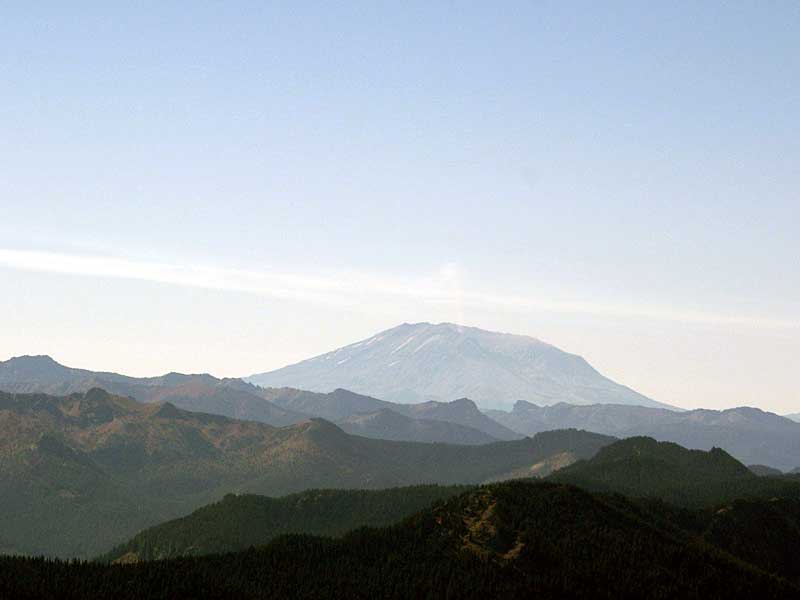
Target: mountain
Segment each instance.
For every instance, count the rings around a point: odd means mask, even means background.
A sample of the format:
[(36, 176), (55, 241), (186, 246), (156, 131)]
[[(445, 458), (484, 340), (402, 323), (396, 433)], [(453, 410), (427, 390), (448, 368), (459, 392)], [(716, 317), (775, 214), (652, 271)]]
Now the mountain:
[(187, 513), (232, 492), (283, 495), (313, 488), (379, 488), (427, 483), (464, 484), (492, 480), (567, 453), (574, 460), (589, 457), (614, 438), (578, 431), (551, 432), (520, 440), (472, 446), (385, 441), (349, 435), (327, 420), (315, 419), (280, 428), (261, 423), (235, 420), (215, 415), (185, 411), (169, 403), (145, 404), (96, 389), (63, 397), (0, 393), (0, 507), (0, 527), (4, 544), (24, 553), (91, 557), (109, 549), (144, 528)]
[(516, 403), (512, 411), (488, 411), (490, 417), (524, 436), (551, 429), (573, 428), (584, 429), (618, 437), (648, 436), (663, 441), (670, 441), (689, 448), (708, 450), (714, 447), (721, 447), (746, 464), (763, 464), (786, 471), (800, 464), (800, 424), (783, 417), (754, 408), (742, 407), (719, 411), (704, 409), (680, 412), (654, 408), (611, 405), (576, 406), (562, 403), (551, 406), (540, 406), (522, 401)]
[(520, 399), (548, 405), (563, 402), (578, 404), (610, 403), (662, 407), (667, 407), (601, 375), (582, 358), (530, 337), (492, 332), (452, 324), (406, 323), (367, 339), (278, 370), (251, 376), (246, 380), (264, 387), (295, 387), (326, 393), (338, 387), (400, 403), (450, 400), (467, 396), (485, 408), (508, 406)]
[(785, 416), (793, 421), (800, 422), (800, 413), (794, 413), (796, 414), (791, 414)]
[[(416, 514), (389, 528), (360, 528), (338, 539), (296, 535), (278, 537), (266, 546), (237, 553), (119, 565), (56, 562), (19, 558), (0, 559), (0, 593), (15, 598), (34, 598), (57, 589), (59, 598), (150, 598), (154, 599), (211, 598), (416, 598), (746, 598), (787, 599), (799, 596), (794, 546), (782, 545), (792, 536), (793, 512), (780, 510), (783, 518), (774, 520), (775, 536), (751, 536), (763, 516), (733, 509), (745, 522), (721, 515), (717, 525), (724, 529), (706, 537), (696, 531), (694, 521), (708, 521), (706, 516), (639, 504), (623, 497), (593, 494), (568, 485), (515, 481), (476, 488)], [(762, 501), (757, 507), (769, 511)]]
[(748, 465), (748, 469), (752, 472), (758, 476), (765, 477), (776, 476), (780, 476), (784, 474), (781, 470), (772, 468), (768, 466), (762, 465)]
[(402, 411), (402, 405), (382, 400), (343, 389), (337, 389), (327, 393), (314, 392), (293, 388), (285, 387), (283, 388), (260, 388), (260, 394), (271, 403), (289, 410), (310, 414), (335, 422), (346, 420), (354, 415), (387, 410), (398, 412)]
[(237, 551), (266, 544), (280, 535), (288, 533), (339, 536), (353, 529), (365, 526), (375, 527), (391, 525), (435, 503), (463, 492), (468, 488), (458, 486), (417, 486), (378, 490), (312, 490), (279, 498), (254, 495), (226, 495), (223, 500), (199, 509), (188, 516), (155, 526), (140, 533), (105, 556), (103, 560), (129, 563), (140, 560), (149, 560)]
[(0, 390), (19, 393), (44, 393), (54, 395), (62, 395), (102, 388), (116, 395), (132, 397), (142, 402), (169, 402), (184, 409), (211, 413), (246, 420), (254, 420), (279, 426), (297, 423), (308, 419), (310, 416), (276, 406), (262, 397), (257, 388), (236, 380), (215, 378), (208, 374), (188, 375), (173, 373), (157, 377), (136, 378), (109, 372), (96, 372), (63, 366), (47, 356), (23, 356), (0, 362)]
[(576, 485), (592, 491), (621, 493), (629, 496), (658, 498), (681, 506), (706, 507), (740, 498), (766, 498), (787, 496), (800, 499), (800, 480), (792, 477), (759, 477), (722, 449), (714, 448), (710, 451), (690, 450), (670, 442), (661, 442), (645, 437), (635, 437), (618, 441), (603, 448), (591, 459), (574, 463), (550, 475), (551, 480)]
[(480, 411), (475, 403), (466, 397), (448, 402), (429, 401), (423, 403), (399, 405), (399, 410), (411, 417), (419, 419), (451, 422), (482, 431), (498, 439), (517, 439), (519, 435), (512, 430), (498, 423)]
[(499, 440), (482, 431), (453, 423), (442, 421), (413, 419), (389, 409), (383, 409), (376, 412), (356, 414), (342, 420), (337, 421), (337, 425), (350, 434), (386, 440), (411, 441), (433, 443), (465, 444), (469, 445), (490, 443)]

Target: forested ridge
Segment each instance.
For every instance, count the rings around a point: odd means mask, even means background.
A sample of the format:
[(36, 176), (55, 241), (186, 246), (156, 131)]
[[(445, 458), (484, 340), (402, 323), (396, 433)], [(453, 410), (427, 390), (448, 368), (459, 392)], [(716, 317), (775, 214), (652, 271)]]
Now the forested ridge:
[(620, 493), (628, 496), (658, 498), (680, 506), (700, 508), (741, 499), (759, 499), (777, 497), (800, 497), (800, 478), (794, 475), (774, 476), (758, 476), (722, 449), (714, 448), (709, 451), (690, 450), (669, 442), (659, 442), (649, 437), (635, 437), (618, 441), (603, 448), (592, 458), (576, 462), (552, 474), (549, 480), (572, 484), (591, 491)]
[[(768, 501), (722, 510), (674, 508), (656, 500), (636, 502), (619, 495), (590, 493), (569, 485), (547, 482), (515, 481), (476, 487), (387, 528), (359, 528), (338, 539), (300, 535), (282, 535), (265, 546), (240, 552), (120, 565), (25, 558), (0, 558), (0, 596), (19, 598), (316, 598), (519, 598), (535, 596), (543, 598), (583, 597), (602, 598), (798, 598), (800, 586), (785, 540), (797, 535), (798, 503), (779, 505), (784, 525), (771, 536), (753, 536), (761, 524), (746, 527), (753, 511), (776, 523)], [(774, 558), (757, 560), (747, 553)]]
[(434, 504), (467, 490), (467, 486), (443, 486), (430, 485), (374, 490), (311, 490), (279, 498), (254, 495), (228, 495), (222, 500), (202, 508), (183, 518), (174, 520), (145, 530), (104, 556), (104, 560), (149, 560), (228, 552), (264, 545), (276, 537), (286, 533), (337, 536), (362, 526), (389, 526)]

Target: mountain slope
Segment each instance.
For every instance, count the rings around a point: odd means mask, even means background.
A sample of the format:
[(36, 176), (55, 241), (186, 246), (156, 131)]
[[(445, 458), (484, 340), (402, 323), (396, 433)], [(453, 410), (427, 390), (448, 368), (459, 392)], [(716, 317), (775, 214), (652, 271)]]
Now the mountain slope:
[[(348, 529), (365, 524), (377, 525), (399, 520), (400, 515), (421, 510), (431, 503), (454, 495), (465, 488), (419, 487), (374, 492), (317, 490), (279, 499), (250, 496), (228, 496), (223, 501), (199, 510), (185, 518), (166, 523), (143, 532), (107, 556), (108, 560), (130, 561), (244, 549), (256, 545), (262, 545), (281, 532), (339, 535)], [(682, 537), (698, 538), (751, 564), (800, 584), (800, 564), (796, 559), (800, 546), (800, 486), (780, 490), (765, 488), (748, 499), (737, 499), (721, 507), (717, 505), (693, 510), (677, 509), (660, 501), (636, 501), (636, 517)], [(708, 459), (668, 447), (663, 450), (684, 465), (701, 462)], [(731, 463), (728, 473), (734, 483), (741, 481), (741, 467)], [(612, 506), (619, 506), (620, 498), (605, 498)], [(626, 452), (618, 447), (612, 454), (618, 457)], [(474, 547), (477, 536), (471, 536), (469, 547)], [(688, 470), (696, 476), (698, 472), (690, 466)], [(628, 444), (628, 450), (640, 444)], [(683, 482), (691, 484), (691, 476)]]
[(671, 441), (686, 447), (707, 450), (713, 447), (721, 447), (746, 464), (762, 464), (783, 470), (788, 470), (800, 464), (800, 424), (783, 417), (753, 408), (743, 407), (719, 411), (701, 409), (681, 412), (653, 408), (610, 405), (577, 406), (562, 403), (552, 406), (541, 406), (519, 401), (511, 412), (489, 411), (491, 418), (520, 433), (527, 435), (552, 429), (574, 428), (585, 429), (619, 437), (647, 436), (663, 441)]
[(618, 441), (603, 448), (592, 458), (586, 461), (578, 461), (551, 475), (550, 480), (576, 485), (592, 491), (621, 493), (629, 496), (659, 498), (682, 506), (706, 507), (731, 501), (738, 498), (762, 498), (783, 497), (800, 498), (800, 480), (792, 477), (759, 477), (723, 450), (716, 448), (709, 451), (689, 450), (671, 442), (659, 442), (651, 438), (637, 437)]
[(248, 381), (266, 387), (298, 387), (320, 392), (343, 388), (397, 402), (446, 401), (467, 396), (486, 408), (508, 406), (518, 400), (534, 401), (540, 404), (552, 404), (563, 401), (578, 404), (611, 403), (650, 406), (664, 406), (601, 375), (582, 358), (530, 337), (492, 332), (445, 323), (441, 324), (418, 323), (401, 325), (359, 342), (278, 370), (249, 377)]
[(385, 410), (391, 410), (398, 412), (398, 404), (382, 400), (343, 389), (338, 389), (327, 393), (315, 392), (287, 387), (282, 388), (260, 388), (260, 395), (272, 403), (285, 409), (312, 415), (335, 422), (346, 419), (354, 415)]
[(237, 551), (265, 544), (280, 535), (289, 533), (337, 536), (362, 526), (385, 526), (393, 524), (440, 501), (465, 491), (465, 487), (417, 486), (379, 490), (312, 490), (280, 498), (252, 495), (228, 495), (221, 501), (204, 507), (185, 517), (158, 525), (142, 532), (104, 557), (108, 561), (120, 560), (128, 562)]
[(762, 477), (781, 476), (784, 474), (781, 470), (772, 468), (764, 465), (748, 465), (748, 469), (755, 474)]
[(791, 414), (785, 416), (793, 421), (800, 422), (800, 413), (794, 413), (796, 414)]
[(498, 439), (514, 439), (518, 436), (513, 431), (498, 423), (480, 411), (472, 400), (464, 398), (448, 402), (431, 401), (417, 404), (399, 405), (400, 409), (409, 416), (418, 419), (453, 422), (468, 427), (480, 430)]
[(770, 572), (776, 573), (800, 585), (800, 563), (797, 559), (800, 554), (800, 495), (792, 497), (761, 499), (737, 500), (715, 511), (708, 521), (704, 523), (702, 535), (703, 539), (739, 558)]
[(149, 525), (179, 516), (232, 492), (282, 495), (312, 488), (379, 488), (426, 483), (460, 484), (482, 482), (541, 462), (557, 454), (569, 453), (575, 459), (588, 458), (614, 438), (585, 432), (551, 432), (522, 440), (471, 446), (384, 441), (349, 435), (328, 421), (316, 419), (283, 428), (179, 409), (170, 404), (144, 404), (97, 389), (64, 397), (0, 393), (0, 506), (0, 526), (4, 543), (26, 552), (71, 556), (97, 555)]
[(622, 497), (607, 497), (589, 493), (570, 486), (516, 481), (477, 488), (384, 529), (358, 529), (338, 540), (306, 536), (284, 536), (260, 549), (240, 553), (123, 565), (49, 563), (28, 559), (0, 559), (0, 594), (17, 598), (40, 597), (43, 590), (58, 590), (59, 598), (194, 598), (201, 597), (290, 598), (534, 598), (796, 598), (800, 591), (797, 585), (735, 557), (663, 515), (654, 513)]
[(343, 420), (337, 421), (337, 425), (350, 434), (379, 439), (405, 441), (475, 445), (491, 443), (499, 440), (482, 431), (449, 422), (429, 420), (419, 420), (411, 418), (388, 409), (384, 409), (376, 412), (366, 413), (353, 415)]

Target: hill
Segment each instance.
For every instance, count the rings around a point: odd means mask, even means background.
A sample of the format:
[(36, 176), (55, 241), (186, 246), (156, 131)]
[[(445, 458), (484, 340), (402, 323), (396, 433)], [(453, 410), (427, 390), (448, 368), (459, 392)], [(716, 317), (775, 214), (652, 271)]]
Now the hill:
[[(27, 559), (0, 559), (0, 594), (21, 598), (43, 597), (76, 598), (284, 598), (289, 597), (404, 598), (716, 598), (797, 598), (800, 588), (782, 574), (781, 549), (762, 537), (758, 546), (775, 550), (778, 560), (772, 573), (711, 543), (723, 535), (704, 537), (672, 520), (672, 512), (656, 513), (621, 496), (600, 496), (567, 485), (516, 481), (474, 489), (385, 529), (358, 529), (339, 539), (284, 535), (262, 548), (239, 553), (111, 566), (95, 563), (66, 563)], [(735, 526), (726, 543), (736, 549)]]
[(124, 541), (143, 528), (186, 514), (229, 493), (254, 493), (278, 496), (313, 488), (373, 489), (425, 483), (455, 484), (480, 483), (566, 453), (574, 460), (589, 457), (614, 438), (578, 431), (551, 432), (520, 440), (472, 446), (385, 441), (349, 435), (328, 421), (316, 419), (281, 428), (214, 415), (184, 411), (170, 404), (144, 404), (97, 389), (62, 397), (0, 393), (0, 506), (0, 528), (5, 543), (22, 552), (66, 556), (95, 556)]
[(634, 497), (651, 497), (688, 507), (704, 507), (721, 504), (741, 498), (800, 497), (800, 480), (790, 477), (760, 477), (723, 450), (716, 448), (709, 451), (689, 450), (671, 442), (658, 442), (652, 438), (638, 437), (618, 441), (603, 448), (591, 459), (574, 463), (551, 475), (550, 480), (577, 485), (588, 490), (619, 493)]
[(584, 429), (622, 438), (646, 435), (662, 441), (670, 441), (689, 448), (708, 450), (714, 447), (721, 447), (746, 464), (763, 464), (786, 471), (800, 464), (800, 424), (783, 417), (754, 408), (742, 407), (719, 411), (701, 409), (681, 412), (655, 408), (606, 405), (579, 406), (562, 403), (551, 406), (540, 406), (521, 401), (516, 403), (512, 411), (490, 411), (489, 416), (520, 434), (531, 435), (539, 431), (568, 428)]
[(449, 400), (466, 396), (485, 408), (500, 408), (521, 399), (548, 405), (563, 401), (578, 404), (612, 403), (661, 407), (665, 406), (602, 376), (582, 358), (531, 337), (491, 332), (452, 324), (406, 323), (367, 339), (277, 370), (248, 377), (248, 381), (264, 387), (299, 387), (320, 393), (343, 387), (359, 393), (403, 403)]
[(800, 422), (800, 413), (794, 413), (796, 414), (792, 414), (786, 415), (786, 417), (797, 422)]
[(237, 551), (254, 546), (262, 546), (280, 535), (289, 533), (338, 536), (362, 526), (378, 527), (391, 525), (440, 501), (466, 491), (464, 487), (428, 486), (417, 486), (379, 490), (312, 490), (279, 498), (254, 495), (228, 495), (222, 500), (197, 510), (190, 515), (147, 529), (105, 556), (103, 560), (128, 562)]
[(389, 410), (397, 412), (400, 405), (343, 389), (337, 389), (331, 392), (322, 393), (287, 387), (279, 388), (261, 388), (257, 386), (252, 386), (259, 390), (260, 395), (275, 405), (291, 410), (314, 415), (335, 422), (348, 419), (354, 415)]

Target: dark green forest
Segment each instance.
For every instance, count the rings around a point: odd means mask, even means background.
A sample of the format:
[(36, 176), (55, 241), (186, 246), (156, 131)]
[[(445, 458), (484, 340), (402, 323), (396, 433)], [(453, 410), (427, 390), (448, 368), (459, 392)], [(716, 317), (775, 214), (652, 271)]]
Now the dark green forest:
[(228, 495), (222, 500), (202, 508), (188, 516), (147, 529), (105, 555), (102, 560), (149, 560), (228, 552), (264, 545), (279, 535), (288, 533), (337, 536), (362, 526), (380, 527), (393, 524), (440, 501), (456, 495), (468, 489), (464, 486), (442, 486), (430, 485), (374, 490), (311, 490), (279, 498), (254, 495)]
[[(300, 535), (282, 535), (263, 547), (234, 553), (117, 565), (24, 558), (0, 558), (0, 596), (11, 598), (377, 598), (561, 598), (565, 597), (620, 598), (796, 598), (800, 592), (800, 580), (794, 563), (800, 505), (796, 499), (738, 502), (723, 510), (693, 510), (669, 506), (660, 501), (633, 501), (620, 495), (594, 494), (569, 485), (546, 482), (515, 481), (476, 487), (387, 528), (359, 528), (338, 539)], [(761, 532), (764, 522), (773, 525), (769, 536)]]

